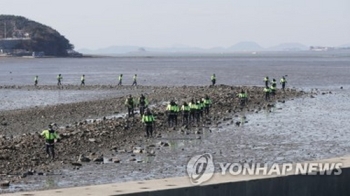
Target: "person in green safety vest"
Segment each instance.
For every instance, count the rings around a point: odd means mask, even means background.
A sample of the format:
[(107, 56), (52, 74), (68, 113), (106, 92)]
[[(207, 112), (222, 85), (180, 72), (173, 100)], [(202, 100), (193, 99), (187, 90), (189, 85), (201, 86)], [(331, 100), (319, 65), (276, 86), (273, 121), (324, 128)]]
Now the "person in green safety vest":
[(287, 82), (284, 76), (282, 76), (281, 80), (280, 78), (280, 83), (282, 86), (282, 90), (284, 91), (285, 90), (285, 86)]
[(190, 108), (190, 121), (194, 123), (196, 121), (197, 121), (196, 111), (197, 109), (197, 104), (195, 100), (193, 98), (189, 104)]
[(240, 93), (239, 92), (238, 96), (240, 100), (240, 105), (242, 106), (246, 104), (247, 103), (247, 99), (248, 99), (247, 93), (245, 93), (243, 89), (242, 89)]
[(203, 118), (204, 108), (204, 103), (203, 99), (199, 99), (197, 103), (197, 104), (199, 107), (199, 114), (200, 118)]
[(197, 122), (198, 124), (200, 122), (201, 112), (201, 108), (202, 106), (199, 100), (196, 99), (195, 103), (196, 101), (196, 107), (195, 114)]
[(137, 86), (137, 75), (136, 73), (133, 77), (133, 81), (132, 86)]
[(169, 104), (167, 106), (166, 110), (168, 117), (168, 125), (169, 127), (173, 127), (175, 124), (175, 119), (176, 121), (175, 117), (177, 110), (177, 106), (175, 102), (176, 101), (171, 100)]
[(54, 147), (55, 139), (57, 140), (59, 139), (59, 135), (57, 133), (53, 128), (56, 124), (49, 124), (48, 128), (50, 129), (46, 130), (42, 130), (44, 131), (40, 134), (43, 136), (44, 136), (46, 143), (46, 152), (48, 157), (51, 157), (51, 159), (54, 159), (55, 157)]
[(84, 85), (85, 87), (85, 75), (82, 75), (81, 78), (81, 86)]
[(62, 75), (60, 74), (58, 74), (57, 77), (57, 84), (58, 86), (62, 85), (61, 82), (63, 79)]
[(143, 116), (144, 112), (148, 105), (148, 101), (146, 97), (142, 94), (141, 93), (140, 99), (139, 97), (138, 103), (140, 111), (140, 115)]
[(182, 121), (182, 125), (188, 125), (189, 123), (190, 107), (186, 102), (183, 102), (183, 105), (181, 106), (182, 116), (183, 116)]
[(34, 78), (34, 86), (37, 86), (38, 84), (38, 78), (37, 74)]
[(211, 81), (213, 86), (214, 86), (216, 82), (216, 77), (214, 73), (211, 77)]
[(119, 82), (118, 85), (122, 85), (122, 82), (123, 74), (120, 74), (118, 78)]
[(273, 96), (277, 95), (276, 94), (277, 83), (275, 79), (273, 79), (271, 83), (271, 88), (270, 86), (271, 91), (271, 95)]
[(134, 117), (134, 109), (135, 103), (134, 99), (131, 94), (130, 94), (128, 98), (126, 99), (125, 104), (128, 109), (128, 117), (132, 117), (130, 116)]
[(264, 79), (265, 85), (265, 87), (268, 87), (269, 85), (269, 77), (267, 75)]
[(211, 106), (212, 102), (208, 95), (205, 95), (205, 98), (202, 99), (204, 103), (204, 111), (207, 116), (209, 113), (209, 109)]
[(265, 87), (264, 90), (265, 95), (265, 99), (267, 102), (270, 98), (270, 94), (271, 90), (269, 87)]
[(153, 130), (155, 126), (155, 119), (149, 108), (147, 108), (145, 113), (142, 117), (142, 120), (141, 120), (145, 125), (146, 137), (153, 137)]

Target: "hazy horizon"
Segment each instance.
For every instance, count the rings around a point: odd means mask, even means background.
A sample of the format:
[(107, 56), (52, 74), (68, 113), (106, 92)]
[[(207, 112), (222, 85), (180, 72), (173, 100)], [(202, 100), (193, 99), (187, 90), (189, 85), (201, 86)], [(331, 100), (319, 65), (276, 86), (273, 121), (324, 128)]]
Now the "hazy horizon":
[(0, 14), (22, 16), (54, 28), (68, 39), (78, 49), (90, 49), (94, 50), (111, 46), (132, 46), (160, 48), (181, 45), (191, 47), (207, 48), (220, 47), (229, 47), (237, 43), (246, 41), (258, 43), (261, 47), (268, 48), (284, 43), (299, 43), (308, 46), (339, 46), (345, 44), (350, 44), (350, 11), (350, 0), (326, 0), (322, 1), (314, 0), (305, 1), (301, 0), (266, 0), (262, 2), (257, 0), (243, 1), (223, 0), (217, 1), (201, 0), (167, 0), (123, 0), (113, 1), (109, 0), (93, 1), (89, 0), (85, 1), (80, 0), (70, 1), (66, 0), (56, 1), (33, 0), (29, 1), (20, 0), (16, 1), (10, 0), (0, 0)]

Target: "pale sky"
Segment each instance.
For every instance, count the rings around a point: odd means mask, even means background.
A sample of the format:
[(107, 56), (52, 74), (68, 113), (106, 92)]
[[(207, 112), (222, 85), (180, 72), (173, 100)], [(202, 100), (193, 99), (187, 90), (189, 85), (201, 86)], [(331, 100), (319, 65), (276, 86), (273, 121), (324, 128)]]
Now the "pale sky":
[(97, 49), (116, 45), (120, 46), (124, 45), (146, 47), (170, 47), (176, 45), (182, 45), (205, 48), (218, 47), (228, 47), (242, 41), (254, 41), (264, 47), (270, 47), (281, 43), (298, 42), (308, 46), (312, 45), (335, 46), (346, 44), (350, 44), (350, 0), (0, 0), (0, 14), (19, 15), (54, 28), (68, 39), (78, 49), (86, 48), (91, 49)]

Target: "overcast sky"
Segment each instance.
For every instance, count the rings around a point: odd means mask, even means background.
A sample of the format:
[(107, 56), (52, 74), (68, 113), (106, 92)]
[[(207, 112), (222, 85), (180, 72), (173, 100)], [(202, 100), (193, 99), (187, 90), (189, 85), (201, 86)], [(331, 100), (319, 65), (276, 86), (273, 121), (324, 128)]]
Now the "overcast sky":
[(95, 49), (116, 45), (130, 45), (144, 47), (168, 47), (176, 45), (182, 45), (206, 48), (222, 46), (228, 47), (242, 41), (254, 41), (264, 47), (270, 47), (281, 43), (292, 42), (298, 42), (308, 46), (315, 45), (336, 46), (350, 43), (350, 0), (0, 0), (0, 14), (19, 15), (54, 28), (73, 43), (76, 49), (88, 48)]

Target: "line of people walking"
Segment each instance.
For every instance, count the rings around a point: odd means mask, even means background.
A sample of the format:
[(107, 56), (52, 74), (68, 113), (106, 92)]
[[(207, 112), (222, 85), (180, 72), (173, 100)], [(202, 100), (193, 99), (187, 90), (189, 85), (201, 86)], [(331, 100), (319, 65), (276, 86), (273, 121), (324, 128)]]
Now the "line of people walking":
[[(56, 78), (57, 80), (57, 86), (62, 86), (63, 77), (62, 74), (58, 74)], [(133, 77), (133, 83), (130, 85), (134, 86), (137, 86), (137, 75), (136, 73)], [(39, 77), (37, 74), (34, 78), (34, 86), (38, 86), (39, 81)], [(80, 79), (81, 83), (80, 84), (81, 86), (85, 86), (85, 75), (82, 75)], [(119, 86), (122, 85), (123, 74), (120, 74), (118, 78), (118, 84)]]

